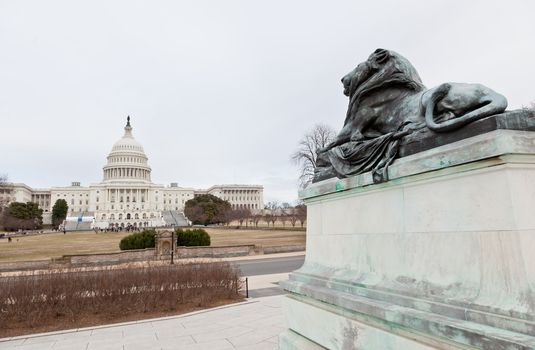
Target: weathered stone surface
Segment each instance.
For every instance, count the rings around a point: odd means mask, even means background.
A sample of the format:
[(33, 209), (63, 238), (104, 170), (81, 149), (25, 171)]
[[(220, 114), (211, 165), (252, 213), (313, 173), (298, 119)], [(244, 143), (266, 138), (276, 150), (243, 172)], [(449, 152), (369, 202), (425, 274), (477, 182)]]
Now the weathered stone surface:
[[(506, 162), (505, 156), (511, 154), (534, 154), (535, 132), (498, 129), (487, 133), (464, 139), (401, 158), (391, 165), (388, 170), (388, 176), (391, 181), (383, 184), (375, 184), (371, 172), (365, 173), (342, 179), (332, 178), (314, 184), (300, 191), (299, 197), (303, 199), (309, 199), (317, 196), (349, 190), (362, 191), (387, 187), (407, 181), (409, 177), (417, 175), (423, 178), (431, 176), (441, 176), (447, 173), (466, 171), (470, 169), (492, 166)], [(442, 170), (442, 173), (429, 173), (436, 170)], [(464, 168), (453, 168), (461, 165)], [(376, 185), (368, 188), (369, 185)]]
[[(328, 349), (419, 349), (414, 345), (403, 347), (406, 342), (416, 341), (421, 348), (456, 349), (535, 349), (535, 214), (535, 132), (497, 129), (493, 131), (437, 147), (399, 159), (389, 169), (390, 181), (374, 185), (371, 172), (344, 179), (330, 179), (312, 185), (300, 194), (308, 208), (306, 261), (302, 268), (293, 273), (283, 287), (290, 292), (287, 314), (290, 330)], [(345, 322), (349, 322), (361, 336), (346, 344)], [(500, 117), (492, 119), (500, 126)]]

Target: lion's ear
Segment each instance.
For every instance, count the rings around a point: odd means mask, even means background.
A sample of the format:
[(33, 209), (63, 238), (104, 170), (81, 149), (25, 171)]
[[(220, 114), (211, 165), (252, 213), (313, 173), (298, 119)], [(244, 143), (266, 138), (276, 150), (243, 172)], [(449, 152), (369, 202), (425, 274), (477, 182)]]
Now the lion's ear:
[(382, 49), (378, 48), (380, 49), (376, 49), (374, 53), (370, 56), (370, 61), (374, 67), (375, 68), (379, 68), (380, 65), (384, 65), (388, 60), (390, 56), (390, 54), (388, 50)]

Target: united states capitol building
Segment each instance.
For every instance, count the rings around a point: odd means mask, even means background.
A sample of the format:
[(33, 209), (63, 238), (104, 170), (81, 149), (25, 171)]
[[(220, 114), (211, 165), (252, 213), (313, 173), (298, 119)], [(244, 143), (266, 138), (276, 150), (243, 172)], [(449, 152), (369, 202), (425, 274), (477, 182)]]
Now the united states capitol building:
[(72, 182), (70, 186), (35, 189), (21, 183), (14, 183), (0, 190), (0, 198), (4, 203), (15, 202), (36, 202), (43, 211), (44, 223), (50, 223), (52, 207), (58, 199), (66, 200), (69, 210), (66, 222), (67, 229), (79, 229), (121, 227), (133, 226), (138, 227), (154, 227), (170, 225), (184, 225), (187, 221), (183, 213), (185, 202), (200, 194), (211, 194), (228, 201), (234, 209), (245, 208), (253, 211), (263, 209), (263, 185), (215, 185), (207, 189), (197, 189), (181, 187), (176, 183), (172, 183), (168, 186), (152, 183), (151, 178), (151, 169), (142, 145), (133, 136), (129, 117), (122, 138), (115, 143), (107, 157), (107, 162), (103, 169), (103, 177), (101, 182), (84, 187), (78, 182)]

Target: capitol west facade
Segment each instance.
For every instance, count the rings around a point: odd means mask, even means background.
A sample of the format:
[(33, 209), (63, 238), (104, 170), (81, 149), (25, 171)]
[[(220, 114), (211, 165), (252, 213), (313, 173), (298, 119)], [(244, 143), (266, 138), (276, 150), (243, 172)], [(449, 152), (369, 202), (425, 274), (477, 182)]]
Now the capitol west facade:
[(36, 202), (44, 212), (44, 222), (49, 224), (52, 207), (57, 199), (65, 199), (69, 207), (67, 226), (78, 227), (82, 221), (85, 228), (99, 228), (135, 226), (140, 227), (154, 227), (184, 223), (183, 210), (186, 201), (200, 194), (211, 194), (230, 202), (233, 209), (244, 208), (254, 211), (263, 209), (263, 187), (259, 185), (216, 185), (204, 190), (180, 187), (175, 182), (167, 186), (151, 183), (151, 169), (148, 164), (148, 159), (141, 144), (133, 137), (129, 117), (123, 137), (114, 144), (103, 169), (103, 181), (86, 187), (81, 187), (79, 182), (73, 182), (71, 186), (46, 189), (34, 189), (24, 184), (16, 183), (0, 191), (0, 198), (7, 202)]

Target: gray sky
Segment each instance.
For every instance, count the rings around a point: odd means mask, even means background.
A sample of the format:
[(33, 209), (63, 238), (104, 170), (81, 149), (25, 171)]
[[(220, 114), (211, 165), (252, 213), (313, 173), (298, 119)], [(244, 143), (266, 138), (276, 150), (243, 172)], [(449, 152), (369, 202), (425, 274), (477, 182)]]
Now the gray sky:
[(0, 0), (0, 173), (7, 173), (12, 182), (23, 182), (34, 187), (63, 186), (75, 180), (85, 185), (101, 181), (101, 170), (113, 143), (122, 136), (126, 115), (131, 115), (135, 138), (142, 143), (149, 158), (154, 182), (201, 188), (224, 183), (252, 183), (265, 185), (265, 200), (294, 201), (297, 197), (297, 169), (288, 160), (303, 133), (317, 123), (324, 122), (338, 130), (343, 124), (347, 102), (342, 93), (340, 78), (378, 47), (395, 50), (411, 60), (428, 88), (447, 81), (482, 83), (507, 96), (510, 108), (518, 108), (535, 100), (535, 1), (528, 1), (260, 1), (15, 1)]

